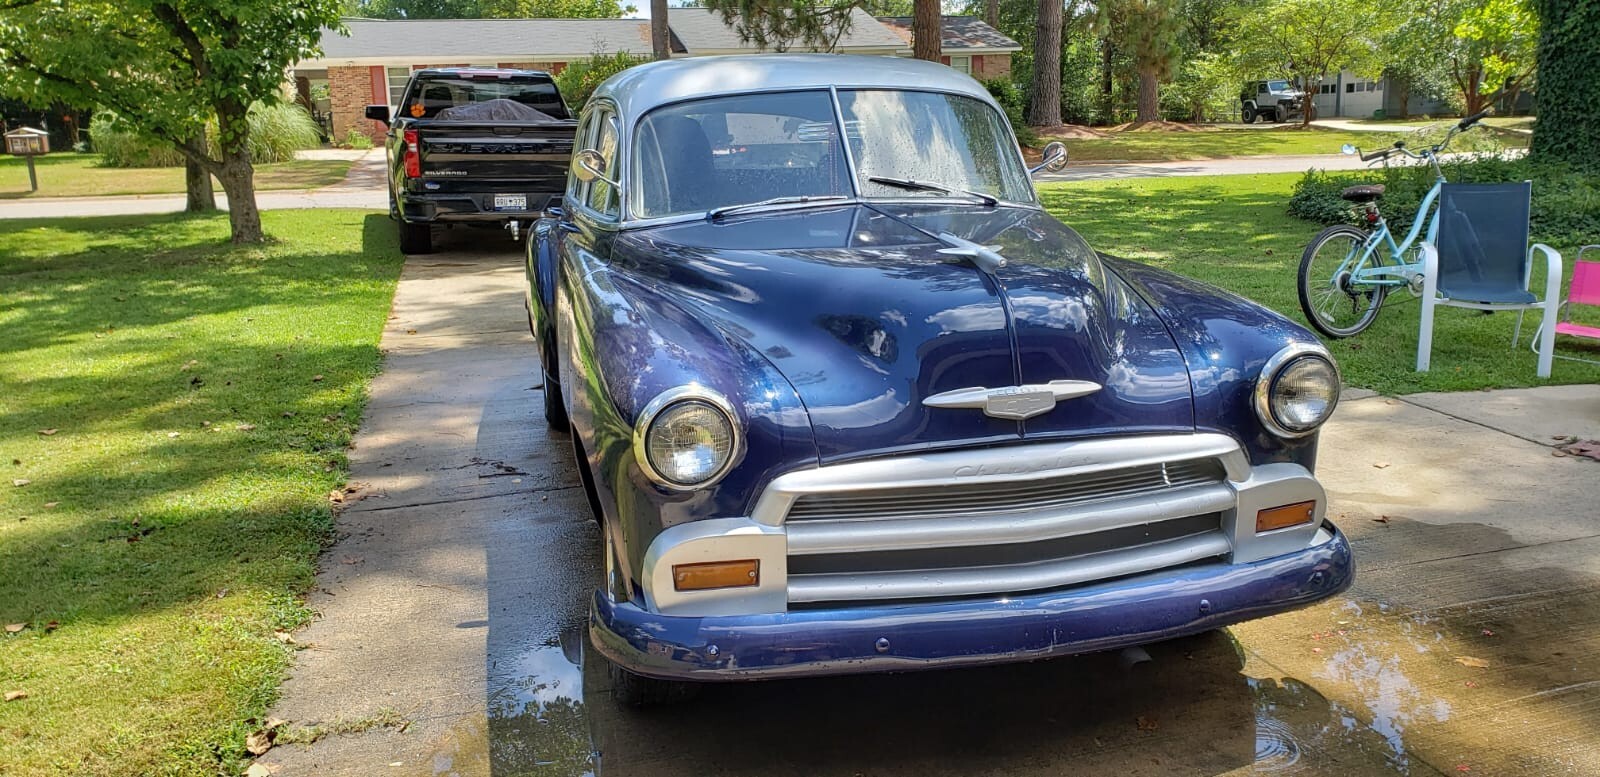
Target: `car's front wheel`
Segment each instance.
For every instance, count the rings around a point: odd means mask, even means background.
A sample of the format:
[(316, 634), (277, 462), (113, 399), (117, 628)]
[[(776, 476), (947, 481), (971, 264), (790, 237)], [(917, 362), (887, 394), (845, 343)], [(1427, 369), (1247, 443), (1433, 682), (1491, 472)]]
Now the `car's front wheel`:
[(1254, 107), (1245, 107), (1242, 111), (1242, 123), (1247, 124), (1254, 124), (1257, 118), (1257, 113)]
[[(676, 704), (690, 700), (700, 692), (702, 684), (658, 679), (636, 674), (607, 660), (612, 698), (622, 705), (639, 708)], [(604, 588), (608, 596), (622, 596), (625, 587), (618, 569), (618, 557), (609, 527), (601, 520), (601, 533), (603, 538)], [(580, 471), (586, 472), (587, 463), (579, 460)], [(576, 450), (581, 451), (581, 446), (575, 446)]]

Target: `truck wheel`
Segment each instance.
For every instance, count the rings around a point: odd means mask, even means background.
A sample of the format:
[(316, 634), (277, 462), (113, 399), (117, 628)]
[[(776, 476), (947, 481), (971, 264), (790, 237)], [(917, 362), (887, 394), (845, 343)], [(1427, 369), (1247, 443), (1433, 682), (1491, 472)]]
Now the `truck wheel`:
[(432, 229), (430, 224), (399, 221), (398, 226), (401, 251), (405, 254), (427, 254), (433, 252)]
[(683, 703), (697, 696), (702, 686), (698, 683), (662, 680), (634, 674), (612, 663), (609, 668), (613, 699), (626, 706), (638, 708), (661, 706)]
[(1282, 123), (1285, 118), (1283, 112), (1279, 110), (1272, 111), (1270, 120), (1274, 123)]
[(1254, 124), (1258, 115), (1254, 107), (1243, 107), (1241, 119), (1244, 124)]
[(544, 386), (543, 391), (543, 404), (544, 416), (550, 428), (563, 431), (567, 430), (570, 425), (567, 413), (562, 403), (560, 386), (555, 377), (547, 371), (543, 373)]

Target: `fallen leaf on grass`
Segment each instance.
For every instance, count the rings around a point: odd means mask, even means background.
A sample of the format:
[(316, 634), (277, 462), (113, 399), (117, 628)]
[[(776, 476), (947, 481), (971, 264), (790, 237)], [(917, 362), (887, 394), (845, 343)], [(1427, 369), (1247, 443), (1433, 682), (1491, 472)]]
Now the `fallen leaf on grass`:
[(32, 481), (28, 479), (13, 479), (12, 483), (14, 487), (21, 487), (29, 485)]
[(247, 751), (253, 755), (262, 755), (271, 749), (274, 736), (274, 732), (270, 730), (263, 730), (249, 734), (246, 739), (245, 747)]
[(198, 360), (191, 359), (182, 365), (180, 368), (181, 371), (187, 371), (198, 365)]
[(280, 643), (289, 644), (295, 644), (295, 641), (293, 637), (289, 632), (282, 630), (275, 630), (274, 635)]
[(59, 622), (52, 620), (47, 623), (44, 628), (47, 633), (57, 630), (60, 626)]
[(10, 702), (28, 698), (29, 694), (27, 691), (21, 690), (6, 691), (3, 697), (5, 702)]
[(256, 429), (256, 425), (247, 423), (237, 425), (236, 429), (240, 431), (252, 431)]
[(247, 769), (245, 773), (246, 777), (270, 777), (272, 771), (265, 765), (261, 763), (253, 763)]
[(26, 621), (21, 623), (6, 624), (5, 629), (6, 633), (12, 634), (19, 633), (27, 627)]
[(55, 428), (47, 428), (38, 430), (37, 434), (44, 436), (52, 436), (58, 433), (59, 430)]
[(1158, 722), (1153, 718), (1139, 715), (1136, 719), (1136, 724), (1139, 731), (1155, 731), (1158, 727)]
[(1375, 468), (1382, 469), (1390, 467), (1390, 462), (1384, 461), (1382, 462), (1376, 462), (1371, 465)]
[(50, 502), (44, 503), (43, 507), (46, 509), (52, 509), (58, 506), (59, 502)]
[(313, 375), (312, 382), (320, 382), (324, 380), (324, 376), (320, 374)]
[(168, 438), (178, 438), (181, 434), (178, 432), (170, 432), (166, 434)]
[(1489, 667), (1489, 662), (1484, 659), (1468, 656), (1457, 656), (1454, 660), (1461, 665), (1474, 668), (1485, 668)]

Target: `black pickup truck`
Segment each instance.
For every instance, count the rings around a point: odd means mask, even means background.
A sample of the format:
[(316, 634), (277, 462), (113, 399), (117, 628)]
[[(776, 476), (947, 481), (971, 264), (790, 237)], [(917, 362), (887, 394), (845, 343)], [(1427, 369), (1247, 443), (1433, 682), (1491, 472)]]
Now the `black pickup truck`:
[(388, 124), (386, 148), (389, 165), (390, 216), (398, 223), (401, 247), (405, 253), (430, 253), (434, 223), (510, 226), (514, 237), (550, 205), (557, 204), (565, 186), (576, 127), (549, 73), (528, 70), (473, 68), (422, 69), (413, 73), (393, 116), (389, 105), (368, 105), (365, 117)]

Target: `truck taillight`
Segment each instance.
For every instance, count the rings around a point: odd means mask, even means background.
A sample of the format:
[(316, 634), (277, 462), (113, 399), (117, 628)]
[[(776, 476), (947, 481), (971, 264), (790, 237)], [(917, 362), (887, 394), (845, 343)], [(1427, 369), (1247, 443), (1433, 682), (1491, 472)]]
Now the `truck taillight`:
[(406, 130), (403, 134), (404, 149), (403, 154), (403, 170), (406, 177), (421, 177), (418, 138), (417, 130)]

